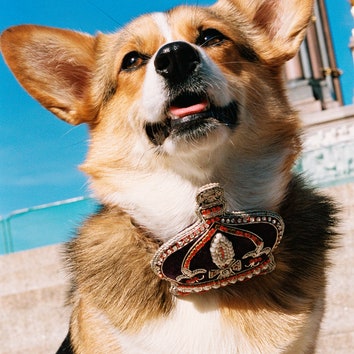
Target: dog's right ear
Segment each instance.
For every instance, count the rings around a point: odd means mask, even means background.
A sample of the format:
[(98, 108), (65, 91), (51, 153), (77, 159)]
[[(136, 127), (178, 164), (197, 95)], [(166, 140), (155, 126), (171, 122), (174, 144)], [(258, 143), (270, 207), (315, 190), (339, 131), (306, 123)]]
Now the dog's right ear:
[(45, 107), (60, 118), (74, 125), (93, 120), (96, 114), (96, 107), (92, 101), (91, 88), (91, 80), (95, 64), (95, 37), (72, 31), (32, 25), (24, 25), (10, 28), (4, 31), (0, 38), (1, 50), (6, 62), (22, 86)]
[(238, 15), (247, 20), (245, 23), (249, 23), (254, 28), (248, 28), (249, 36), (253, 41), (251, 44), (262, 61), (269, 65), (280, 65), (295, 56), (305, 35), (308, 26), (313, 12), (313, 0), (219, 0), (213, 7), (216, 11), (220, 11), (233, 22)]

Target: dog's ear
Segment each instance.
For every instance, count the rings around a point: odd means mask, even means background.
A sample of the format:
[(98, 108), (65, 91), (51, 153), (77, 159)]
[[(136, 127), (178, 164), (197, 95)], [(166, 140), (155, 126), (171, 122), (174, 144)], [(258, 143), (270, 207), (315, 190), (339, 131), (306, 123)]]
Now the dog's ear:
[(249, 36), (253, 41), (253, 45), (257, 53), (264, 62), (270, 65), (279, 65), (292, 58), (297, 52), (304, 37), (313, 12), (313, 6), (314, 0), (220, 0), (214, 7), (222, 10), (227, 9), (229, 19), (232, 15), (230, 6), (240, 13), (245, 15), (247, 22), (252, 24), (252, 26), (256, 31), (249, 30)]
[(1, 50), (6, 62), (22, 86), (45, 107), (59, 117), (71, 124), (78, 124), (91, 121), (97, 113), (90, 94), (91, 79), (95, 64), (95, 38), (88, 35), (66, 30), (30, 25), (11, 27), (1, 34)]

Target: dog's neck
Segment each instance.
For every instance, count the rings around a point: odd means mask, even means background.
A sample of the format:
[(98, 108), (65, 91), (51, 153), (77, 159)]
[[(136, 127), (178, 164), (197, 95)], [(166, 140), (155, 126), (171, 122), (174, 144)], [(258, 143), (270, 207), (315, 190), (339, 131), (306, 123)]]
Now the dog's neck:
[[(227, 209), (235, 211), (239, 211), (252, 209), (277, 211), (279, 205), (284, 197), (288, 179), (280, 170), (283, 161), (286, 157), (284, 153), (278, 153), (272, 157), (273, 161), (259, 158), (255, 161), (241, 161), (236, 154), (230, 155), (219, 163), (212, 162), (213, 169), (200, 166), (179, 163), (177, 159), (173, 161), (175, 168), (157, 163), (149, 173), (139, 171), (125, 172), (115, 178), (118, 192), (103, 196), (103, 202), (112, 205), (117, 205), (130, 215), (135, 222), (151, 232), (158, 239), (164, 242), (170, 239), (197, 220), (195, 198), (200, 187), (206, 184), (216, 182), (223, 187), (228, 204)], [(188, 167), (195, 173), (188, 172)]]

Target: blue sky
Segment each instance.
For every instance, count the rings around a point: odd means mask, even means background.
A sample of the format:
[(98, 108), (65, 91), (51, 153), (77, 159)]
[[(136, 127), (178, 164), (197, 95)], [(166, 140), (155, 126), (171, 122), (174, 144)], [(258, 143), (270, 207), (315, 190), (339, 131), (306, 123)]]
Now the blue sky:
[[(14, 210), (88, 194), (86, 178), (76, 167), (84, 160), (87, 147), (87, 132), (85, 126), (73, 127), (61, 121), (44, 109), (19, 86), (1, 58), (0, 65), (0, 216), (6, 216)], [(0, 32), (13, 25), (30, 23), (79, 30), (93, 34), (98, 31), (112, 32), (142, 13), (165, 10), (182, 3), (195, 4), (211, 4), (212, 0), (150, 0), (146, 1), (136, 0), (123, 1), (115, 0), (63, 0), (59, 1), (49, 0), (21, 0), (7, 1), (1, 0), (0, 5)]]
[[(88, 194), (86, 177), (76, 168), (85, 158), (87, 134), (85, 126), (72, 127), (56, 118), (37, 103), (19, 86), (1, 58), (0, 63), (0, 208), (0, 216), (6, 216), (14, 210)], [(10, 1), (0, 0), (0, 32), (12, 25), (29, 23), (74, 29), (94, 34), (98, 31), (111, 32), (128, 22), (133, 18), (144, 12), (161, 11), (182, 3), (207, 5), (213, 0), (131, 0), (127, 1), (111, 0), (14, 0)], [(353, 21), (349, 11), (349, 2), (345, 0), (328, 0), (327, 4), (334, 37), (334, 43), (337, 53), (338, 67), (345, 71), (341, 80), (345, 93), (346, 104), (352, 103), (354, 70), (352, 59), (348, 50), (348, 44)]]
[(350, 11), (350, 0), (326, 0), (326, 5), (329, 23), (331, 31), (334, 49), (336, 56), (337, 67), (343, 71), (343, 74), (340, 78), (344, 102), (346, 104), (353, 104), (354, 90), (354, 73), (353, 58), (351, 55), (349, 48), (349, 41), (353, 27), (354, 29), (354, 21)]

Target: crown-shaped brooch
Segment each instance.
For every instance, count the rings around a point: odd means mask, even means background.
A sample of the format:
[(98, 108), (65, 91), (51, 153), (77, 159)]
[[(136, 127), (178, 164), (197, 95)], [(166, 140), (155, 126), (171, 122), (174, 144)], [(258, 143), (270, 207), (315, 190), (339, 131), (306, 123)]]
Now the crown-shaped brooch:
[(200, 188), (196, 197), (198, 221), (178, 234), (159, 248), (155, 254), (151, 263), (153, 271), (161, 278), (171, 282), (171, 292), (175, 295), (180, 295), (211, 290), (249, 279), (257, 275), (269, 273), (275, 269), (275, 263), (272, 251), (279, 245), (284, 231), (284, 224), (282, 219), (277, 213), (268, 211), (226, 211), (226, 202), (223, 189), (216, 182)]

